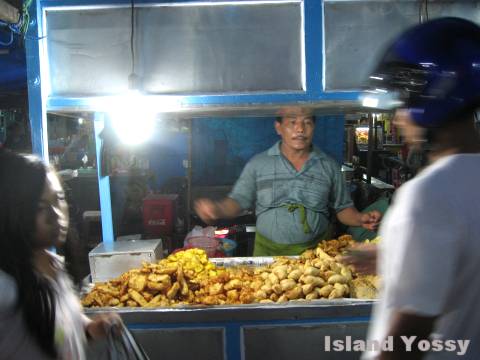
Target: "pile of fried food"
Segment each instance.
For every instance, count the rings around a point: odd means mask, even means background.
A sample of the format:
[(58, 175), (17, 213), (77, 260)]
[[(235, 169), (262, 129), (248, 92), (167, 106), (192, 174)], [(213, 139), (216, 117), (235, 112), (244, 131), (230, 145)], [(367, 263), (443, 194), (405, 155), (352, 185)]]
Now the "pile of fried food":
[(299, 258), (283, 257), (276, 257), (274, 263), (265, 266), (255, 267), (240, 266), (220, 268), (211, 263), (202, 249), (191, 249), (178, 252), (156, 263), (144, 263), (141, 269), (133, 269), (106, 283), (97, 283), (92, 290), (81, 300), (84, 307), (165, 307), (183, 305), (210, 305), (268, 303), (280, 303), (292, 300), (336, 299), (347, 297), (355, 297), (372, 298), (376, 297), (377, 286), (367, 278), (356, 276), (351, 269), (334, 259), (355, 242), (350, 236), (346, 235), (333, 240), (323, 241), (314, 249), (305, 251)]

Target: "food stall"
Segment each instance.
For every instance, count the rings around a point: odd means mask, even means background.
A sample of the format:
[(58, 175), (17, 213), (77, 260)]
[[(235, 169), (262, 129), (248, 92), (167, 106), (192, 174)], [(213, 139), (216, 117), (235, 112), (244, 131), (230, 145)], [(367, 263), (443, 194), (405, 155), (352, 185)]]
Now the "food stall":
[[(208, 258), (203, 250), (197, 249), (182, 250), (154, 263), (146, 263), (106, 282), (98, 283), (87, 291), (82, 301), (89, 315), (114, 308), (121, 316), (148, 354), (154, 355), (159, 354), (166, 358), (184, 359), (191, 358), (193, 350), (198, 359), (275, 358), (286, 359), (296, 356), (307, 359), (320, 355), (324, 358), (339, 358), (338, 354), (326, 351), (328, 342), (349, 337), (353, 340), (365, 339), (371, 304), (377, 293), (378, 281), (377, 276), (359, 276), (335, 260), (353, 241), (351, 237), (343, 236), (335, 240), (323, 241), (315, 250), (308, 250), (296, 257)], [(356, 358), (356, 354), (345, 352), (340, 358)], [(185, 348), (184, 343), (192, 344)]]
[[(103, 243), (107, 249), (116, 242), (113, 226), (110, 176), (102, 166), (107, 139), (106, 132), (115, 127), (131, 142), (140, 141), (145, 134), (152, 134), (154, 121), (166, 117), (174, 121), (190, 121), (201, 118), (275, 117), (284, 106), (299, 106), (310, 109), (316, 116), (336, 116), (331, 126), (322, 128), (324, 139), (334, 139), (342, 145), (344, 114), (360, 111), (358, 99), (361, 80), (375, 60), (372, 53), (389, 40), (384, 31), (391, 35), (417, 21), (415, 16), (398, 16), (397, 20), (380, 23), (384, 12), (417, 14), (416, 2), (350, 1), (285, 0), (175, 1), (36, 1), (31, 5), (29, 35), (26, 39), (30, 114), (34, 152), (49, 161), (47, 113), (89, 113), (93, 121)], [(103, 294), (98, 301), (87, 297), (96, 291), (88, 288), (84, 301), (88, 314), (109, 311), (117, 311), (151, 358), (174, 359), (263, 359), (358, 358), (357, 352), (327, 352), (324, 341), (340, 338), (365, 339), (373, 299), (364, 300), (353, 297), (342, 270), (331, 254), (327, 259), (329, 269), (310, 265), (306, 261), (325, 260), (324, 250), (295, 259), (253, 259), (202, 260), (212, 266), (217, 284), (228, 285), (218, 279), (234, 265), (251, 266), (247, 274), (255, 284), (255, 276), (271, 276), (275, 262), (281, 266), (298, 266), (313, 273), (294, 279), (292, 267), (276, 279), (268, 291), (256, 288), (256, 299), (228, 302), (228, 293), (219, 301), (209, 301), (203, 293), (206, 284), (196, 283), (177, 266), (171, 273), (163, 268), (151, 270), (175, 259), (171, 257), (132, 271), (137, 275), (144, 273), (140, 280), (123, 279), (96, 289)], [(162, 275), (149, 286), (160, 294), (143, 293), (150, 275)], [(186, 159), (186, 170), (192, 179), (191, 159)], [(323, 286), (330, 286), (328, 296), (319, 294)], [(239, 285), (230, 284), (230, 291), (242, 292)], [(353, 30), (347, 35), (342, 24), (348, 24)], [(272, 289), (286, 279), (284, 288)], [(331, 280), (331, 276), (341, 276), (340, 281)], [(105, 294), (115, 295), (107, 300), (102, 298)], [(311, 275), (322, 271), (322, 276)]]

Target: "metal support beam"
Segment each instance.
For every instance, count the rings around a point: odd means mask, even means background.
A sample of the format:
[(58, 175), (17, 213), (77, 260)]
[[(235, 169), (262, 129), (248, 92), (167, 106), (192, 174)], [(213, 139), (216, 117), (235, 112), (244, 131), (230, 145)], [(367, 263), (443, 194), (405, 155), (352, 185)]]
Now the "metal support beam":
[(113, 245), (114, 237), (111, 202), (110, 185), (109, 176), (103, 176), (101, 171), (102, 163), (102, 156), (101, 156), (103, 141), (100, 135), (106, 125), (107, 127), (104, 114), (100, 113), (95, 113), (94, 126), (95, 136), (97, 168), (101, 214), (102, 232), (102, 240), (107, 249)]
[(19, 21), (20, 15), (19, 10), (5, 1), (6, 0), (0, 0), (0, 20), (10, 23), (16, 23)]
[(368, 127), (369, 127), (368, 134), (368, 142), (367, 163), (367, 183), (371, 185), (371, 180), (373, 168), (373, 162), (374, 140), (374, 135), (373, 128), (375, 124), (374, 121), (374, 116), (371, 112), (368, 115), (368, 122), (369, 120)]
[(26, 59), (27, 71), (28, 101), (29, 117), (31, 129), (32, 143), (32, 151), (39, 156), (46, 162), (49, 163), (48, 148), (47, 122), (45, 84), (49, 79), (43, 78), (41, 82), (41, 60), (40, 55), (43, 51), (41, 43), (38, 38), (42, 36), (41, 16), (37, 16), (37, 1), (33, 1), (29, 7), (30, 21), (25, 40)]

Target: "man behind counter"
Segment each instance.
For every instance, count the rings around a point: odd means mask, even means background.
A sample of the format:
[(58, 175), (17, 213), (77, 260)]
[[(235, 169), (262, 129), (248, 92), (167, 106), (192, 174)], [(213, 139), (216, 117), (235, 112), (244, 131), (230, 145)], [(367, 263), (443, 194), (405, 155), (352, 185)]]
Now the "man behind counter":
[(254, 205), (257, 219), (254, 256), (297, 255), (314, 246), (328, 234), (330, 209), (334, 211), (338, 220), (347, 226), (360, 226), (372, 230), (376, 228), (381, 217), (381, 213), (377, 211), (361, 213), (354, 207), (337, 163), (318, 148), (312, 145), (315, 123), (314, 117), (299, 108), (287, 112), (275, 121), (275, 130), (282, 139), (266, 151), (254, 156), (246, 165), (228, 197), (218, 202), (207, 199), (198, 199), (195, 204), (195, 210), (204, 222), (211, 223), (218, 219), (234, 218)]

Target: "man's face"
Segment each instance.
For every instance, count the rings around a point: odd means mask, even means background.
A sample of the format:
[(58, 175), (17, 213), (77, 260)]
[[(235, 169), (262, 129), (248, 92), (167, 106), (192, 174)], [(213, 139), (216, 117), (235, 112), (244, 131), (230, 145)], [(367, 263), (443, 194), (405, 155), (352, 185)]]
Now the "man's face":
[(404, 140), (410, 147), (414, 148), (418, 148), (424, 142), (425, 136), (425, 129), (417, 125), (413, 120), (409, 111), (405, 109), (398, 109), (395, 113), (393, 120), (393, 125), (399, 128)]
[(312, 116), (306, 115), (286, 115), (282, 117), (281, 122), (275, 121), (275, 127), (277, 134), (281, 136), (283, 145), (292, 150), (305, 150), (310, 148), (312, 141), (315, 125)]

